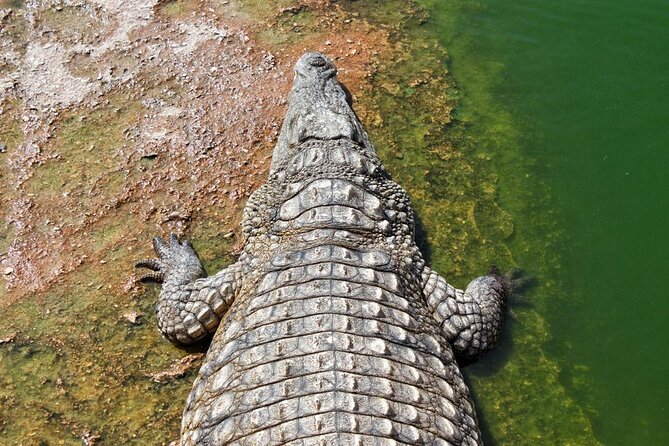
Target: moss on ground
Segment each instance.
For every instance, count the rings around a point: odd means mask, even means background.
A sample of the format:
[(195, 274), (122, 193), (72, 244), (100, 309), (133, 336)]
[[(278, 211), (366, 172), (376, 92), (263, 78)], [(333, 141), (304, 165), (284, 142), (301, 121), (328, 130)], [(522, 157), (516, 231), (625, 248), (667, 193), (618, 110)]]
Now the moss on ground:
[(143, 109), (140, 103), (130, 98), (110, 95), (105, 104), (92, 109), (75, 109), (60, 117), (52, 141), (49, 145), (50, 158), (37, 168), (28, 183), (28, 191), (35, 194), (38, 200), (52, 200), (54, 194), (95, 195), (102, 193), (111, 196), (118, 194), (124, 182), (124, 172), (120, 170), (124, 160), (118, 160), (120, 149), (125, 143), (125, 132), (134, 124), (138, 122), (138, 118)]
[(190, 16), (196, 15), (207, 2), (200, 0), (166, 0), (168, 1), (159, 2), (156, 9), (158, 13), (172, 19), (184, 20)]

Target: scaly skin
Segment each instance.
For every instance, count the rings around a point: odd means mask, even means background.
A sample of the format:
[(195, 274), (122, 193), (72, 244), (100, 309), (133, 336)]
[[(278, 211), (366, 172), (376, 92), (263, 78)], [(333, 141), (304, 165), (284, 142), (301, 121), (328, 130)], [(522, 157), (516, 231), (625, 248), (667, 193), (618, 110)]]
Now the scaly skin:
[(322, 54), (308, 52), (297, 62), (295, 79), (282, 131), (274, 155), (268, 181), (250, 197), (243, 220), (245, 248), (237, 263), (208, 278), (192, 247), (173, 238), (168, 243), (153, 239), (159, 258), (139, 263), (154, 270), (147, 278), (164, 281), (157, 308), (159, 328), (170, 341), (189, 344), (213, 334), (213, 340), (186, 404), (182, 424), (181, 445), (389, 445), (394, 444), (481, 445), (481, 439), (471, 398), (455, 359), (475, 360), (493, 346), (500, 332), (510, 281), (494, 272), (474, 280), (465, 291), (455, 289), (426, 265), (414, 241), (414, 215), (405, 191), (388, 177), (336, 77), (336, 67)]

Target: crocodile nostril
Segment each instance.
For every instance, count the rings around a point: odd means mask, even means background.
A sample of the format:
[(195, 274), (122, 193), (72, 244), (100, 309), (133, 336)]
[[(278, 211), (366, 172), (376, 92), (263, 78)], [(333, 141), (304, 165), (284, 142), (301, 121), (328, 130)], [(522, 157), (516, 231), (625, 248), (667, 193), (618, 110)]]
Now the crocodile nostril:
[(309, 58), (308, 63), (313, 66), (317, 67), (321, 67), (326, 65), (326, 61), (323, 57), (319, 56), (316, 56)]

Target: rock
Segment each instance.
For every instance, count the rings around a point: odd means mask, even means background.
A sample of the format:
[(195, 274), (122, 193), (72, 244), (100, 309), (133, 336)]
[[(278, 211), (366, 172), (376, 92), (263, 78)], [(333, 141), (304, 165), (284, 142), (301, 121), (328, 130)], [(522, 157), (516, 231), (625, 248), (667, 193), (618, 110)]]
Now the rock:
[(190, 354), (172, 362), (172, 363), (168, 369), (148, 375), (153, 382), (164, 384), (173, 381), (178, 378), (184, 376), (190, 369), (194, 367), (194, 363), (205, 355), (201, 353), (199, 354)]
[(87, 431), (88, 432), (84, 432), (81, 436), (81, 439), (84, 445), (87, 446), (93, 446), (98, 444), (101, 439), (100, 435), (98, 433), (94, 433)]
[(5, 153), (7, 150), (6, 144), (2, 143), (0, 143), (0, 153)]
[(15, 333), (12, 334), (4, 338), (0, 338), (0, 345), (5, 344), (7, 344), (15, 341), (17, 335)]
[(3, 272), (4, 275), (11, 275), (14, 271), (15, 270), (11, 267), (8, 267), (4, 269)]
[(135, 325), (139, 325), (141, 323), (140, 319), (144, 316), (142, 314), (137, 312), (135, 310), (124, 313), (123, 317), (130, 323)]

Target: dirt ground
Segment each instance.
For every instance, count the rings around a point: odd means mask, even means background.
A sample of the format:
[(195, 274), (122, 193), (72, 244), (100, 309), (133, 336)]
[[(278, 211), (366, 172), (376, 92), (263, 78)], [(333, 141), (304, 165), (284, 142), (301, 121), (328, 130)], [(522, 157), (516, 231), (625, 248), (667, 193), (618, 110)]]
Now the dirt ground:
[[(269, 157), (280, 127), (295, 60), (307, 49), (325, 51), (341, 68), (340, 77), (355, 93), (365, 88), (378, 54), (388, 46), (388, 34), (357, 19), (330, 2), (265, 2), (259, 10), (233, 2), (179, 1), (164, 2), (148, 1), (97, 0), (93, 2), (7, 2), (0, 14), (3, 31), (0, 36), (3, 59), (0, 140), (6, 147), (0, 157), (3, 187), (0, 268), (6, 289), (1, 306), (66, 279), (68, 274), (85, 265), (126, 261), (119, 256), (108, 260), (109, 253), (130, 244), (143, 252), (150, 234), (174, 231), (181, 235), (202, 221), (216, 221), (222, 233), (235, 240), (240, 206), (266, 175)], [(114, 271), (97, 266), (98, 274), (112, 274), (107, 283), (115, 287), (130, 286)]]

